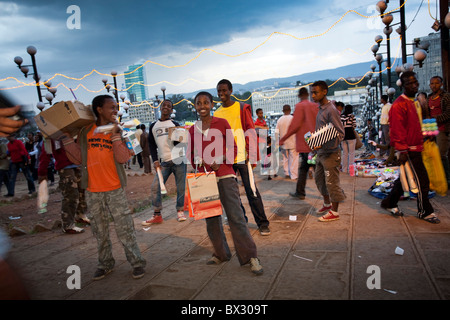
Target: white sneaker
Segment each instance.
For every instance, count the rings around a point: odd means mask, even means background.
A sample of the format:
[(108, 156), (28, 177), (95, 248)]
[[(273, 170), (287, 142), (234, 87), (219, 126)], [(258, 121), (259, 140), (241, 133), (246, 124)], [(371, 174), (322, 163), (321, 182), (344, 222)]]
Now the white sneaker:
[(263, 269), (258, 258), (251, 258), (250, 261), (251, 270), (254, 274), (259, 275), (263, 274)]
[(73, 227), (65, 229), (63, 227), (63, 232), (69, 234), (79, 234), (84, 232), (85, 230), (82, 228), (78, 228), (80, 227), (73, 226)]
[(182, 222), (186, 220), (186, 218), (184, 214), (184, 211), (180, 211), (182, 210), (178, 211), (177, 212), (177, 218), (178, 222)]

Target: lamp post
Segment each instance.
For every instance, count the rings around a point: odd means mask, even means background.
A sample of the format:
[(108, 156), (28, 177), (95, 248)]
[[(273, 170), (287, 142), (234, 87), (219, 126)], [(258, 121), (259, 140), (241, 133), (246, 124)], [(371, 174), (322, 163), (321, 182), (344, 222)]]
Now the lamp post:
[(166, 88), (164, 85), (163, 87), (162, 85), (161, 90), (163, 93), (163, 100), (167, 99), (165, 97), (165, 95)]
[(117, 83), (116, 79), (117, 73), (116, 71), (111, 71), (111, 74), (113, 78), (113, 83), (108, 83), (108, 79), (107, 78), (103, 78), (102, 81), (104, 85), (107, 90), (107, 92), (109, 92), (111, 88), (111, 85), (114, 85), (114, 96), (116, 100), (117, 104), (119, 104), (118, 91), (117, 87)]
[[(34, 81), (35, 79), (38, 96), (38, 101), (37, 108), (42, 111), (46, 105), (43, 101), (40, 84), (40, 75), (38, 74), (35, 56), (38, 50), (33, 46), (27, 46), (27, 53), (30, 55), (32, 64), (30, 65), (23, 65), (23, 59), (19, 56), (14, 57), (14, 61), (17, 65), (17, 66), (22, 72), (27, 79), (28, 75), (33, 75)], [(46, 80), (43, 84), (49, 92), (45, 96), (51, 106), (51, 102), (56, 94), (57, 88), (51, 88), (51, 82)], [(29, 74), (29, 67), (33, 67), (33, 73)]]
[[(23, 58), (18, 56), (14, 58), (14, 62), (18, 65), (17, 66), (22, 72), (26, 78), (30, 75), (32, 75), (34, 80), (36, 83), (36, 87), (39, 101), (36, 106), (41, 112), (45, 108), (45, 104), (42, 99), (42, 95), (41, 90), (42, 90), (40, 81), (41, 77), (37, 71), (36, 61), (36, 57), (35, 57), (37, 50), (34, 46), (28, 46), (27, 49), (28, 54), (31, 56), (31, 65), (23, 65)], [(47, 80), (43, 82), (45, 87), (49, 92), (45, 96), (48, 102), (48, 104), (52, 105), (52, 101), (56, 94), (57, 88), (51, 88), (52, 85), (50, 81)], [(29, 73), (29, 67), (33, 67), (33, 73)]]
[(382, 69), (381, 65), (383, 61), (383, 57), (382, 54), (378, 54), (375, 56), (375, 60), (377, 61), (379, 67), (379, 71), (380, 87), (380, 98), (383, 93), (382, 76)]

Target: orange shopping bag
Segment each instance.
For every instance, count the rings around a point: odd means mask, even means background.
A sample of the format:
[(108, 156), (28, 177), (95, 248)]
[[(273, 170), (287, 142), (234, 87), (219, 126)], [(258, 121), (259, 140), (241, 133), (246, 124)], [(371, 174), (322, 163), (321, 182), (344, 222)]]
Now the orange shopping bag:
[(186, 181), (185, 207), (189, 212), (189, 216), (194, 218), (196, 220), (217, 216), (222, 214), (222, 206), (220, 201), (215, 172), (208, 173), (191, 173), (187, 174)]

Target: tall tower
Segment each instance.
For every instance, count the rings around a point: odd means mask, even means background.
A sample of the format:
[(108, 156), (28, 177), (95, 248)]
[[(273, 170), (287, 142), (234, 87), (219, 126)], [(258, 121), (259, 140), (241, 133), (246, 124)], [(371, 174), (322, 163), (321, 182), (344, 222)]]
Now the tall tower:
[(141, 63), (136, 65), (129, 66), (127, 71), (125, 71), (125, 85), (128, 90), (127, 90), (130, 97), (130, 102), (139, 102), (143, 101), (147, 99), (146, 88), (144, 85), (145, 83), (145, 72), (144, 67)]

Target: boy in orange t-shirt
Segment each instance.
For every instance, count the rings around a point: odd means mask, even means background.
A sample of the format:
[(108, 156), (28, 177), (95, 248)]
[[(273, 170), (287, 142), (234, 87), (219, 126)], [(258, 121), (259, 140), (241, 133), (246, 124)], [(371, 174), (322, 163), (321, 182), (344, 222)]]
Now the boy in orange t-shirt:
[(68, 157), (74, 164), (82, 164), (82, 178), (81, 185), (86, 191), (86, 199), (89, 210), (89, 216), (93, 233), (97, 239), (98, 247), (98, 268), (95, 273), (93, 279), (100, 280), (113, 270), (115, 261), (112, 255), (112, 247), (109, 235), (109, 215), (113, 218), (117, 235), (124, 248), (127, 259), (133, 268), (132, 276), (136, 279), (143, 277), (146, 263), (142, 256), (136, 240), (134, 224), (124, 190), (126, 183), (126, 176), (123, 165), (131, 158), (130, 152), (121, 136), (121, 128), (116, 124), (110, 134), (96, 133), (95, 128), (116, 122), (117, 112), (117, 103), (111, 96), (103, 95), (94, 98), (92, 102), (92, 107), (97, 119), (95, 124), (82, 128), (78, 136), (78, 144), (67, 134), (63, 141)]

